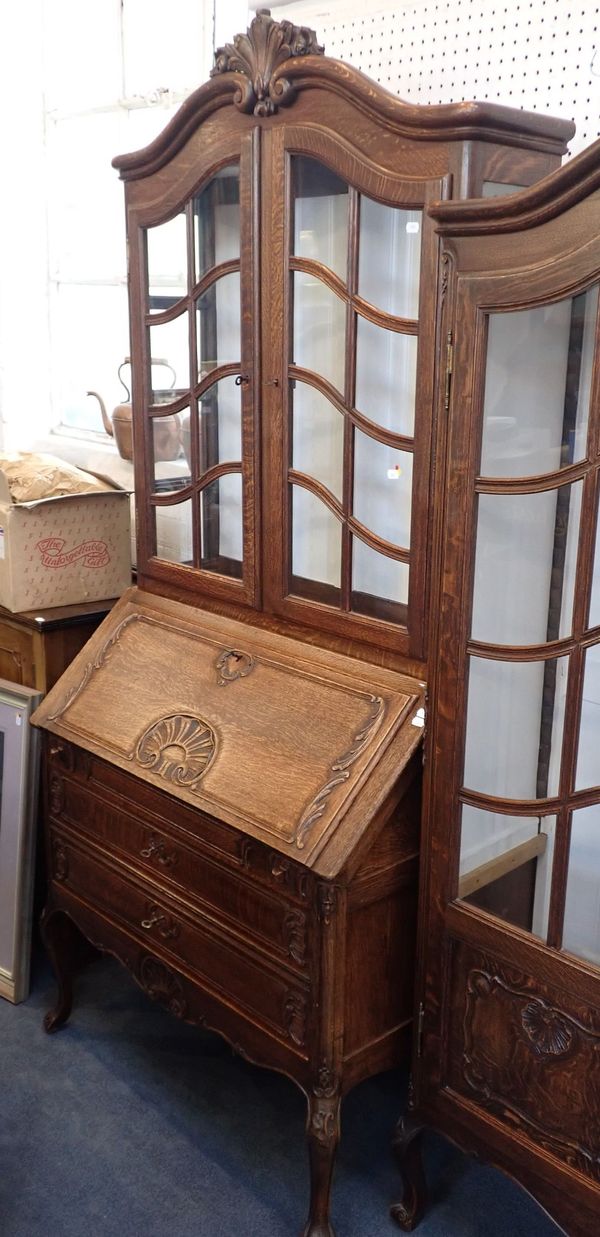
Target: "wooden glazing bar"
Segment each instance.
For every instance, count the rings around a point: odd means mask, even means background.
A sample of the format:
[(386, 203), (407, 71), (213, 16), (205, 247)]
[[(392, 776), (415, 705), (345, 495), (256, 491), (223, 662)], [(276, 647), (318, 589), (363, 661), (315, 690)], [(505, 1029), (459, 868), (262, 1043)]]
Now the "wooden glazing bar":
[(364, 433), (380, 442), (410, 453), (414, 452), (414, 438), (395, 433), (379, 425), (368, 418), (354, 407), (347, 407), (334, 387), (323, 377), (296, 365), (290, 365), (290, 377), (294, 380), (303, 381), (317, 390), (326, 397), (329, 401), (343, 416), (347, 416), (355, 426), (361, 429)]
[(226, 461), (204, 471), (200, 477), (191, 484), (180, 489), (166, 493), (152, 493), (149, 500), (153, 506), (168, 506), (180, 504), (193, 495), (200, 494), (209, 486), (213, 484), (222, 476), (229, 474), (242, 472), (242, 461)]
[[(195, 303), (189, 292), (194, 283), (196, 258), (195, 249), (194, 199), (188, 202), (186, 209), (187, 275), (188, 295), (187, 299), (188, 313), (189, 369), (190, 388), (194, 382), (197, 371), (197, 341)], [(191, 473), (192, 487), (200, 474), (199, 417), (197, 400), (192, 395), (190, 390), (188, 401), (189, 410)], [(193, 562), (195, 566), (199, 566), (202, 555), (202, 539), (199, 495), (195, 493), (192, 496), (192, 530)]]
[(318, 260), (301, 257), (291, 257), (289, 269), (306, 273), (321, 281), (342, 300), (353, 307), (355, 311), (375, 324), (397, 333), (412, 335), (419, 335), (419, 323), (417, 319), (408, 319), (393, 315), (380, 309), (355, 292), (349, 292), (340, 277)]
[(359, 212), (359, 197), (357, 191), (350, 186), (348, 208), (348, 255), (347, 259), (349, 299), (346, 308), (345, 373), (345, 385), (344, 396), (345, 408), (343, 458), (343, 509), (346, 518), (342, 528), (341, 572), (342, 610), (349, 611), (351, 607), (352, 575), (352, 540), (348, 518), (353, 509), (354, 471), (354, 427), (346, 412), (355, 404), (356, 367), (356, 345), (357, 337), (356, 316), (352, 306), (352, 298), (357, 289), (358, 278)]
[[(581, 378), (581, 362), (585, 321), (586, 294), (581, 294), (572, 300), (568, 354), (567, 379), (565, 392), (561, 449), (561, 459), (572, 464)], [(546, 643), (560, 639), (560, 629), (571, 505), (571, 485), (562, 485), (557, 491)], [(552, 659), (545, 662), (540, 725), (540, 740), (537, 779), (537, 797), (544, 797), (548, 792), (548, 787), (556, 695), (557, 663)]]
[(494, 494), (523, 494), (544, 492), (583, 478), (589, 469), (589, 460), (585, 459), (566, 467), (543, 474), (533, 474), (521, 477), (489, 477), (482, 475), (478, 475), (475, 480), (475, 489), (477, 493)]
[[(170, 308), (158, 313), (147, 313), (146, 318), (146, 324), (152, 326), (169, 322), (179, 316), (189, 301), (189, 296), (196, 300), (223, 276), (240, 270), (240, 259), (231, 259), (214, 266), (205, 273), (200, 281), (194, 284), (195, 270), (189, 275), (193, 283), (190, 283), (191, 293), (185, 298), (178, 298)], [(192, 208), (188, 204), (188, 212)]]

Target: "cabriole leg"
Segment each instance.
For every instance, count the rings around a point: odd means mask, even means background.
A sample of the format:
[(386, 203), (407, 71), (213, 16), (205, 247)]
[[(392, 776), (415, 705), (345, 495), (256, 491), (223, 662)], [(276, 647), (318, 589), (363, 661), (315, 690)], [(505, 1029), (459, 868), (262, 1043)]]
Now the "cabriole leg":
[(307, 1135), (310, 1167), (310, 1204), (309, 1217), (303, 1233), (303, 1237), (336, 1237), (329, 1218), (331, 1184), (335, 1155), (340, 1135), (340, 1099), (339, 1094), (327, 1097), (318, 1096), (313, 1094), (308, 1099)]
[(46, 1013), (43, 1022), (44, 1029), (50, 1033), (60, 1028), (70, 1016), (73, 1000), (73, 979), (82, 962), (84, 939), (71, 919), (63, 911), (48, 909), (43, 912), (40, 925), (42, 940), (52, 966), (58, 986), (56, 1005)]
[(394, 1152), (397, 1158), (403, 1185), (403, 1196), (402, 1201), (391, 1206), (390, 1214), (404, 1231), (410, 1232), (416, 1227), (423, 1215), (426, 1203), (426, 1183), (422, 1163), (421, 1148), (423, 1128), (410, 1117), (404, 1117), (398, 1122), (393, 1143)]

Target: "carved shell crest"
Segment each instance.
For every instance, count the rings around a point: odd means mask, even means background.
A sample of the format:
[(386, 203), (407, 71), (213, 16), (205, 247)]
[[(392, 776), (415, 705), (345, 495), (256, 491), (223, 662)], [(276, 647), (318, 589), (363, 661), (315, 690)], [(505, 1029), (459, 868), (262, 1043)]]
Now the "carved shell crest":
[(535, 1051), (539, 1055), (560, 1056), (567, 1052), (571, 1046), (573, 1039), (573, 1030), (561, 1015), (555, 1010), (546, 1006), (538, 1001), (532, 1001), (522, 1009), (521, 1020), (523, 1028)]
[(246, 33), (236, 35), (233, 42), (218, 49), (215, 54), (215, 64), (210, 76), (226, 72), (242, 73), (248, 80), (234, 97), (235, 104), (242, 112), (253, 112), (258, 116), (268, 116), (274, 114), (279, 106), (290, 103), (293, 98), (293, 90), (290, 82), (282, 77), (276, 77), (277, 68), (293, 57), (323, 53), (323, 48), (318, 45), (315, 32), (307, 27), (298, 27), (287, 21), (277, 22), (272, 19), (268, 9), (260, 9), (257, 13)]
[(216, 736), (209, 724), (200, 718), (178, 714), (165, 717), (152, 724), (139, 739), (135, 753), (135, 758), (139, 764), (178, 786), (193, 789), (206, 772), (215, 754), (216, 748)]

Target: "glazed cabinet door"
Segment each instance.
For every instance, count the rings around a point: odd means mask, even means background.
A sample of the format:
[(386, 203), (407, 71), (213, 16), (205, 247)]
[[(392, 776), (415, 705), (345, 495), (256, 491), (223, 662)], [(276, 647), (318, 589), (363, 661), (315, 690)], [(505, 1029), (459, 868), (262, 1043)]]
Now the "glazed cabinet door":
[(422, 657), (428, 524), (428, 506), (435, 311), (438, 278), (437, 243), (424, 206), (445, 192), (441, 180), (408, 180), (371, 164), (337, 136), (308, 127), (287, 125), (269, 135), (269, 156), (263, 165), (265, 201), (264, 233), (268, 238), (263, 269), (264, 413), (271, 427), (264, 520), (273, 560), (268, 603), (278, 614)]
[(600, 470), (600, 347), (599, 342), (600, 202), (554, 225), (511, 236), (455, 241), (457, 270), (453, 318), (457, 353), (451, 404), (440, 621), (428, 800), (426, 906), (422, 932), (422, 1055), (415, 1060), (418, 1101), (432, 1120), (513, 1172), (564, 1221), (571, 1213), (554, 1209), (554, 1187), (571, 1197), (576, 1178), (582, 1217), (568, 1232), (587, 1234), (586, 1207), (600, 1207), (600, 536), (597, 529)]
[(251, 604), (256, 604), (256, 519), (255, 374), (258, 339), (256, 266), (258, 259), (257, 199), (258, 131), (237, 132), (233, 130), (211, 145), (210, 140), (179, 155), (163, 181), (158, 174), (136, 202), (137, 181), (128, 186), (132, 341), (133, 354), (136, 486), (138, 498), (140, 572), (181, 588)]

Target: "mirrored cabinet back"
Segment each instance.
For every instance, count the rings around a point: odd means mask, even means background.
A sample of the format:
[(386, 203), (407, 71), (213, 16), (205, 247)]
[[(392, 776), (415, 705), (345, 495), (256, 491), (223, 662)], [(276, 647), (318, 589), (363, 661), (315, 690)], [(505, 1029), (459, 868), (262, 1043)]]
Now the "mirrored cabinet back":
[(341, 1098), (356, 1082), (406, 1059), (412, 1016), (423, 732), (432, 643), (430, 613), (440, 567), (446, 414), (453, 366), (454, 329), (446, 315), (449, 271), (429, 208), (436, 201), (499, 195), (534, 184), (558, 167), (574, 128), (566, 122), (486, 103), (420, 107), (394, 98), (355, 69), (324, 56), (314, 33), (260, 11), (245, 34), (217, 52), (214, 71), (148, 148), (114, 159), (125, 185), (129, 265), (134, 454), (139, 578), (39, 708), (35, 720), (46, 732), (46, 826), (51, 882), (43, 929), (59, 982), (59, 997), (45, 1024), (52, 1031), (68, 1019), (82, 937), (119, 959), (148, 994), (180, 1017), (213, 1028), (250, 1059), (288, 1074), (305, 1092), (311, 1190), (305, 1237), (332, 1237), (329, 1198)]

